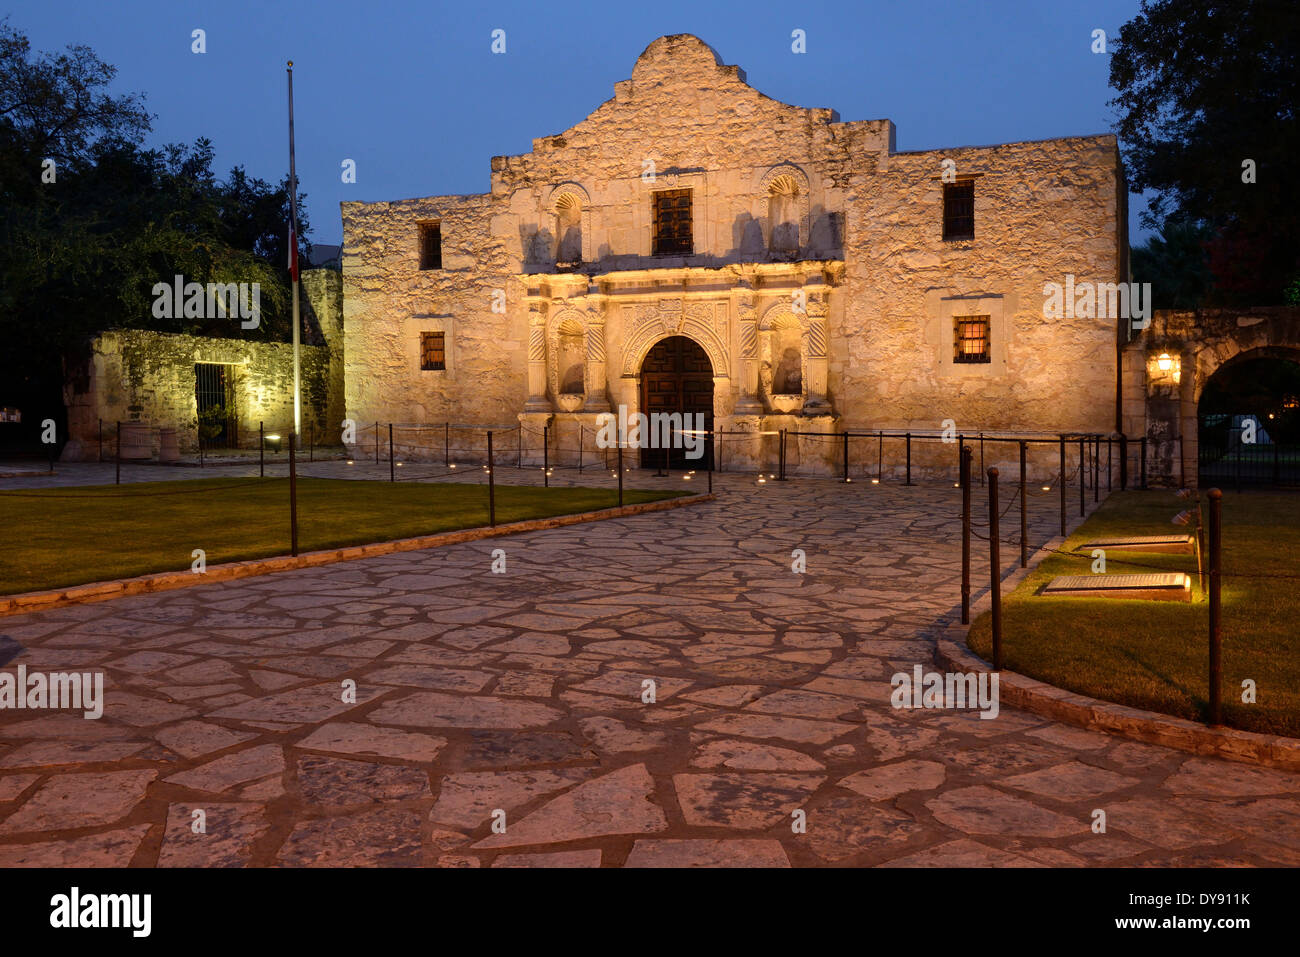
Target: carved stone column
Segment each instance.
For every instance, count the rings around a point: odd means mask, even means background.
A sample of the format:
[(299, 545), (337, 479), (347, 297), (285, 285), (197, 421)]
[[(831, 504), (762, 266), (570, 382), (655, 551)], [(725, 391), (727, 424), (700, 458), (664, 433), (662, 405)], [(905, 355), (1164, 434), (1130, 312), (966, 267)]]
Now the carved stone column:
[(734, 301), (737, 315), (739, 339), (739, 394), (734, 411), (734, 415), (761, 415), (764, 411), (762, 403), (757, 396), (758, 386), (758, 339), (757, 320), (752, 286), (742, 282)]
[(805, 399), (802, 411), (805, 416), (817, 416), (830, 414), (832, 410), (826, 397), (828, 374), (828, 312), (826, 286), (820, 282), (805, 285), (806, 292), (805, 363), (806, 380), (804, 385)]
[(528, 388), (529, 394), (525, 406), (525, 411), (530, 413), (549, 412), (553, 409), (546, 395), (547, 387), (545, 328), (545, 316), (538, 305), (530, 305), (528, 317)]
[(605, 317), (600, 311), (592, 310), (587, 312), (586, 363), (586, 373), (587, 395), (583, 408), (584, 412), (610, 412), (610, 406), (607, 389), (605, 330)]

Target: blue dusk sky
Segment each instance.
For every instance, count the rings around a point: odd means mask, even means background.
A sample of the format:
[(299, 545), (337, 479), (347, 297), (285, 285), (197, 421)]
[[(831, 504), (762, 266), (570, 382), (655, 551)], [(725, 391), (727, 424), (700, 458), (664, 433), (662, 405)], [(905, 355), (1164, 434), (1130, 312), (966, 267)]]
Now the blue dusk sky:
[[(285, 60), (294, 60), (297, 173), (305, 194), (316, 244), (341, 241), (340, 201), (486, 192), (491, 156), (530, 151), (532, 139), (568, 129), (613, 95), (613, 84), (630, 76), (636, 58), (651, 41), (664, 34), (694, 33), (714, 48), (725, 63), (740, 65), (754, 88), (785, 103), (836, 109), (844, 120), (888, 118), (896, 124), (898, 150), (916, 150), (1112, 132), (1115, 115), (1107, 82), (1109, 54), (1092, 53), (1092, 30), (1104, 29), (1109, 39), (1138, 11), (1138, 0), (843, 0), (834, 3), (702, 2), (481, 3), (236, 0), (42, 0), (8, 7), (11, 24), (27, 34), (38, 51), (85, 43), (118, 69), (115, 90), (144, 93), (155, 119), (151, 145), (211, 138), (220, 174), (237, 164), (271, 182), (288, 172)], [(340, 182), (343, 159), (356, 161), (357, 183)], [(193, 30), (205, 30), (207, 53), (191, 53)], [(506, 31), (506, 54), (492, 53), (492, 32)], [(807, 53), (792, 53), (792, 31), (805, 32)], [(1133, 198), (1130, 235), (1140, 242), (1137, 216), (1143, 204)]]

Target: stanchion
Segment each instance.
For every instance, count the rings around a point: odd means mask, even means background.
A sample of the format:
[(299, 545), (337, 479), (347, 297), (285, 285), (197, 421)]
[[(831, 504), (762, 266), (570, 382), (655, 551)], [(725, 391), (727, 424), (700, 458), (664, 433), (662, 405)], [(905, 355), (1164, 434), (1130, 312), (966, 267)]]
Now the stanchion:
[(1099, 502), (1099, 483), (1100, 435), (1095, 435), (1091, 443), (1092, 449), (1093, 481), (1094, 503)]
[(980, 463), (981, 485), (985, 483), (984, 450), (984, 437), (981, 431), (978, 436), (980, 455)]
[(1019, 467), (1020, 526), (1020, 564), (1022, 568), (1027, 568), (1027, 506), (1026, 455), (1027, 449), (1025, 440), (1021, 439), (1019, 443)]
[(966, 480), (964, 473), (965, 452), (964, 435), (959, 434), (957, 438), (959, 458), (958, 466), (958, 473), (959, 485), (964, 485)]
[(1081, 517), (1085, 515), (1086, 509), (1086, 489), (1087, 481), (1085, 443), (1085, 438), (1080, 436), (1079, 445), (1080, 509), (1079, 513)]
[(911, 454), (912, 450), (912, 438), (910, 432), (906, 432), (906, 478), (905, 485), (912, 486), (911, 472), (912, 458)]
[(1066, 535), (1066, 527), (1067, 523), (1066, 514), (1066, 443), (1065, 436), (1061, 435), (1059, 439), (1059, 461), (1060, 473), (1059, 477), (1060, 487), (1060, 532), (1062, 536)]
[(876, 480), (878, 485), (882, 478), (883, 448), (883, 431), (878, 434), (878, 464)]
[(489, 525), (495, 527), (494, 473), (493, 432), (489, 430), (487, 433), (488, 483), (489, 491)]
[(298, 553), (298, 529), (296, 495), (296, 455), (295, 450), (297, 435), (290, 431), (289, 438), (289, 482), (290, 506), (291, 555), (296, 557)]
[(778, 481), (786, 481), (787, 441), (787, 429), (780, 429), (779, 446), (779, 464)]
[(990, 585), (992, 604), (992, 644), (994, 669), (1000, 671), (1002, 667), (1001, 628), (1002, 624), (1000, 547), (999, 530), (998, 469), (991, 466), (987, 471), (989, 495), (990, 563)]
[(390, 465), (390, 482), (395, 482), (394, 444), (393, 441), (393, 425), (390, 421), (388, 428), (389, 461)]
[(1221, 511), (1222, 491), (1216, 487), (1208, 491), (1209, 505), (1209, 712), (1209, 725), (1222, 725), (1222, 705), (1221, 628)]
[(549, 487), (549, 424), (544, 424), (544, 438), (543, 447), (544, 469), (544, 487)]
[(707, 470), (708, 487), (708, 492), (711, 494), (713, 490), (713, 476), (715, 464), (716, 448), (714, 442), (714, 436), (711, 429), (707, 438), (708, 445), (709, 467)]
[(120, 485), (121, 461), (121, 423), (119, 420), (116, 425), (115, 470), (115, 484)]
[(969, 624), (971, 586), (970, 582), (971, 510), (971, 486), (969, 474), (973, 452), (963, 445), (961, 455), (959, 474), (959, 481), (962, 493), (962, 571), (961, 594), (961, 624)]

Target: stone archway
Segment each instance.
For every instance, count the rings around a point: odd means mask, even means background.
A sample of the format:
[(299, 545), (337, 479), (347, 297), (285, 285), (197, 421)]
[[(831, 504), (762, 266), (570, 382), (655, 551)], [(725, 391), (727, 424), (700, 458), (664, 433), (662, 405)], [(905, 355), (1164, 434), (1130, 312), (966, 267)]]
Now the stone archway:
[(1202, 486), (1283, 485), (1300, 484), (1300, 442), (1296, 438), (1296, 427), (1300, 417), (1300, 347), (1267, 346), (1241, 351), (1221, 363), (1204, 381), (1196, 382), (1196, 424), (1182, 434), (1195, 437), (1198, 484)]
[[(714, 403), (714, 370), (708, 354), (700, 344), (687, 336), (673, 335), (660, 338), (646, 354), (640, 368), (639, 410), (651, 418), (657, 413), (667, 415), (683, 415), (683, 422), (694, 421), (699, 429), (712, 430)], [(701, 458), (687, 459), (687, 449), (674, 447), (668, 450), (667, 463), (674, 469), (699, 468), (705, 460)], [(642, 446), (639, 462), (643, 468), (663, 466), (665, 460), (663, 447), (649, 448)], [(687, 414), (692, 416), (691, 421), (684, 418)]]
[(1217, 371), (1240, 356), (1300, 356), (1300, 307), (1262, 307), (1244, 310), (1210, 309), (1193, 312), (1155, 311), (1149, 327), (1124, 348), (1124, 431), (1130, 440), (1148, 438), (1148, 478), (1153, 485), (1196, 485), (1200, 458), (1198, 406), (1206, 385)]

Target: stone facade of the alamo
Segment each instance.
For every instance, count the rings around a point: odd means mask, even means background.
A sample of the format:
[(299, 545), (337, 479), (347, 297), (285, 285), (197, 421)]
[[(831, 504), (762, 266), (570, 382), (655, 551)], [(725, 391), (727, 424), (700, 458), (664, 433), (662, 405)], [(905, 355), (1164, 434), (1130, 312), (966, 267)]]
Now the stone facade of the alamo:
[[(539, 452), (544, 423), (561, 449), (576, 449), (580, 424), (591, 434), (602, 411), (653, 407), (643, 372), (694, 359), (711, 370), (713, 427), (738, 432), (790, 431), (790, 466), (813, 472), (834, 468), (840, 443), (792, 437), (847, 428), (938, 430), (947, 418), (966, 434), (996, 429), (1107, 432), (1116, 427), (1118, 321), (1102, 318), (1044, 319), (1044, 283), (1127, 280), (1126, 190), (1114, 135), (1098, 135), (981, 147), (897, 153), (890, 120), (842, 122), (834, 111), (782, 105), (746, 85), (744, 73), (692, 35), (654, 40), (610, 99), (571, 130), (534, 141), (532, 153), (492, 158), (490, 193), (343, 205), (344, 377), (348, 415), (360, 422), (523, 424), (525, 454)], [(728, 461), (770, 462), (770, 440), (728, 443)], [(654, 386), (672, 392), (671, 376), (656, 375)]]

